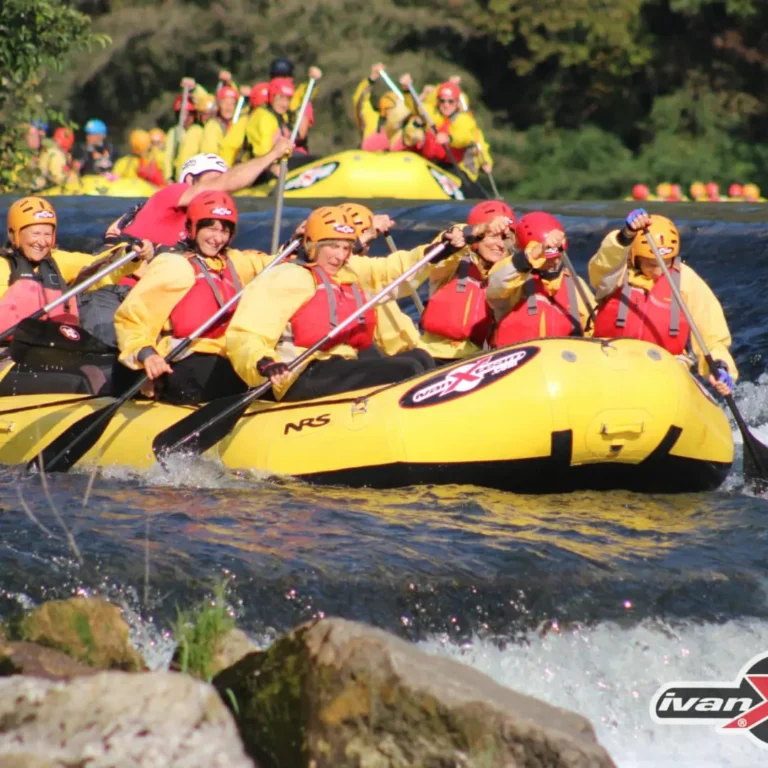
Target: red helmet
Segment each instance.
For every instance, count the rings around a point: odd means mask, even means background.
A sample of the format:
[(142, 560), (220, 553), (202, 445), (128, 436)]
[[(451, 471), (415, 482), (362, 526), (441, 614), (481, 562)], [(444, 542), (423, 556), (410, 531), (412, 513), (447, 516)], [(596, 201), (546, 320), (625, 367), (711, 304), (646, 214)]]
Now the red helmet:
[(292, 97), (295, 91), (295, 87), (292, 78), (273, 78), (269, 84), (269, 98), (270, 102), (278, 95)]
[(705, 185), (706, 195), (711, 198), (718, 198), (720, 193), (719, 189), (719, 185), (715, 182), (710, 182)]
[(732, 183), (729, 188), (728, 194), (730, 198), (735, 198), (742, 197), (744, 193), (742, 185), (736, 183)]
[(187, 208), (187, 222), (192, 237), (196, 236), (200, 222), (207, 219), (218, 220), (224, 222), (231, 222), (233, 226), (233, 234), (237, 224), (238, 214), (234, 200), (228, 193), (217, 190), (203, 191), (195, 196)]
[(216, 94), (216, 100), (220, 101), (226, 98), (232, 98), (236, 100), (238, 99), (240, 94), (233, 86), (225, 85), (220, 88)]
[(54, 131), (53, 138), (54, 142), (64, 151), (67, 152), (72, 149), (75, 140), (74, 133), (71, 128), (65, 127), (59, 127)]
[(504, 202), (499, 200), (489, 200), (476, 204), (470, 211), (467, 217), (467, 224), (472, 225), (491, 221), (495, 218), (503, 216), (510, 220), (510, 228), (514, 229), (514, 225), (516, 220), (514, 212), (512, 208)]
[[(181, 112), (182, 102), (182, 94), (180, 94), (175, 98), (173, 109), (177, 112)], [(196, 108), (191, 96), (187, 95), (187, 112), (194, 112)]]
[(253, 108), (256, 108), (267, 103), (269, 101), (270, 91), (270, 82), (260, 82), (253, 85), (250, 96), (250, 102)]
[(632, 190), (632, 198), (636, 200), (644, 200), (649, 199), (650, 191), (647, 185), (643, 184), (636, 184)]
[[(524, 215), (517, 223), (516, 228), (517, 241), (518, 247), (523, 251), (529, 243), (534, 242), (543, 243), (546, 236), (549, 232), (557, 230), (564, 233), (564, 229), (560, 222), (552, 215), (541, 211), (536, 211)], [(567, 240), (562, 247), (567, 249)]]
[(461, 92), (458, 84), (450, 81), (446, 81), (438, 86), (437, 94), (438, 100), (443, 98), (450, 99), (459, 100)]

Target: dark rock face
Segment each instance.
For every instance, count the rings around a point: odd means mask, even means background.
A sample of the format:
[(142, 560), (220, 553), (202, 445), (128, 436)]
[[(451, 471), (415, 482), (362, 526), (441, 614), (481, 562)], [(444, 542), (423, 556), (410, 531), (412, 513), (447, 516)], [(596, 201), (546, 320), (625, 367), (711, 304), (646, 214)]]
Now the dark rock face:
[(472, 668), (451, 660), (427, 655), (414, 646), (380, 630), (346, 620), (332, 619), (302, 625), (275, 642), (266, 652), (249, 654), (213, 680), (224, 701), (234, 710), (247, 752), (264, 768), (365, 766), (369, 768), (388, 768), (396, 766), (461, 766), (466, 768), (526, 766), (532, 768), (609, 768), (615, 764), (596, 739), (591, 725), (584, 717), (508, 690)]

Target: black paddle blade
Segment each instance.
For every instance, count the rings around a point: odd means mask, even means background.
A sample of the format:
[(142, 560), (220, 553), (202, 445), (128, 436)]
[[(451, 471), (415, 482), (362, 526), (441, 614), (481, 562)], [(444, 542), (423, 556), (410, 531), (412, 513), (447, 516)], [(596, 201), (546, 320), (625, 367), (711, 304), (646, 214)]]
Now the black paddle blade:
[(768, 487), (768, 448), (756, 439), (750, 432), (743, 433), (744, 443), (744, 470), (745, 478), (752, 480), (756, 480), (760, 488), (764, 489)]
[(214, 400), (202, 406), (156, 436), (153, 442), (153, 451), (160, 462), (173, 453), (180, 451), (200, 455), (209, 449), (230, 433), (247, 409), (250, 401), (244, 399), (244, 394)]
[(118, 402), (97, 410), (79, 420), (65, 431), (37, 455), (27, 466), (28, 471), (36, 470), (50, 472), (66, 472), (95, 445), (103, 434), (112, 416), (122, 403)]

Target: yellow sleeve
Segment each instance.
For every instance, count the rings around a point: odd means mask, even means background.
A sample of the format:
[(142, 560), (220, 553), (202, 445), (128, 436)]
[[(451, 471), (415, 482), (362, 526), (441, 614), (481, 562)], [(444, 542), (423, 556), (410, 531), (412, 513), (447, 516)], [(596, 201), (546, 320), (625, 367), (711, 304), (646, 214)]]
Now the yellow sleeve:
[(246, 137), (246, 128), (253, 116), (252, 114), (248, 119), (241, 118), (237, 123), (230, 125), (221, 143), (219, 154), (231, 168), (236, 164), (238, 155), (245, 143)]
[(420, 347), (420, 335), (411, 318), (402, 311), (394, 299), (377, 306), (375, 311), (377, 320), (374, 341), (377, 347), (386, 355), (391, 356)]
[(476, 123), (476, 135), (475, 142), (480, 149), (479, 156), (479, 165), (487, 164), (493, 167), (493, 162), (488, 143), (482, 130)]
[(181, 143), (179, 151), (174, 164), (175, 177), (177, 178), (183, 164), (192, 157), (201, 152), (201, 145), (203, 133), (203, 129), (201, 125), (197, 124), (193, 124), (190, 128), (185, 131)]
[(265, 379), (257, 373), (256, 365), (263, 356), (278, 359), (276, 347), (294, 313), (313, 295), (315, 288), (314, 280), (308, 270), (296, 265), (282, 264), (248, 285), (226, 332), (226, 348), (228, 357), (238, 375), (251, 387), (263, 384)]
[(521, 272), (512, 264), (512, 257), (506, 257), (493, 265), (488, 277), (488, 285), (486, 289), (486, 299), (497, 320), (503, 317), (524, 298), (523, 289), (530, 272)]
[[(296, 113), (299, 109), (304, 98), (304, 96), (308, 87), (308, 81), (301, 83), (296, 87), (289, 106), (289, 110)], [(309, 101), (314, 102), (318, 92), (318, 83), (316, 83)]]
[(127, 155), (118, 159), (114, 165), (113, 169), (113, 173), (123, 178), (137, 178), (138, 162), (138, 158), (133, 155)]
[(275, 117), (267, 110), (261, 107), (254, 111), (246, 126), (246, 137), (254, 157), (260, 157), (265, 155), (271, 150), (279, 130), (279, 126)]
[(576, 290), (581, 327), (586, 337), (592, 337), (594, 332), (591, 323), (588, 328), (588, 323), (590, 316), (590, 311), (589, 307), (594, 307), (595, 303), (591, 289), (583, 279), (577, 275), (575, 278), (582, 287), (589, 302), (589, 306), (585, 305), (578, 288)]
[(47, 152), (44, 171), (48, 181), (56, 185), (61, 185), (66, 182), (67, 174), (66, 168), (67, 164), (67, 159), (64, 153), (56, 148), (50, 148)]
[(450, 146), (458, 148), (465, 148), (473, 145), (477, 134), (477, 125), (472, 115), (467, 112), (458, 114), (452, 121), (449, 130), (450, 140)]
[[(422, 245), (410, 251), (398, 250), (385, 257), (351, 256), (346, 266), (364, 288), (374, 292), (378, 292), (422, 259), (430, 245)], [(429, 263), (408, 281), (400, 285), (397, 290), (389, 295), (393, 298), (403, 298), (410, 295), (409, 282), (414, 286), (420, 285), (429, 275)]]
[(352, 100), (353, 106), (353, 113), (356, 126), (364, 138), (376, 132), (378, 126), (379, 116), (378, 112), (371, 103), (370, 97), (372, 86), (366, 76), (358, 85), (353, 94)]
[(194, 270), (185, 257), (179, 254), (163, 254), (151, 260), (145, 274), (128, 295), (115, 313), (115, 327), (121, 362), (134, 370), (140, 370), (143, 366), (135, 357), (145, 347), (157, 348), (158, 338), (173, 309), (194, 284), (195, 277)]
[[(681, 270), (681, 293), (713, 359), (725, 362), (734, 381), (738, 379), (738, 370), (729, 350), (732, 340), (725, 316), (720, 302), (707, 284), (693, 269), (683, 264)], [(701, 376), (708, 376), (709, 370), (704, 355), (693, 334), (691, 334), (691, 345), (698, 362), (698, 371)]]
[(588, 264), (588, 271), (589, 283), (595, 290), (595, 297), (598, 302), (610, 295), (622, 284), (628, 267), (629, 248), (621, 245), (617, 240), (618, 230), (614, 230), (605, 236), (597, 252), (590, 260)]
[(228, 255), (234, 266), (241, 283), (245, 285), (249, 283), (270, 263), (274, 260), (275, 256), (254, 249), (244, 250), (240, 250), (228, 249)]
[(207, 153), (220, 154), (221, 149), (224, 138), (224, 132), (220, 123), (216, 118), (208, 120), (203, 128), (200, 150), (203, 153)]

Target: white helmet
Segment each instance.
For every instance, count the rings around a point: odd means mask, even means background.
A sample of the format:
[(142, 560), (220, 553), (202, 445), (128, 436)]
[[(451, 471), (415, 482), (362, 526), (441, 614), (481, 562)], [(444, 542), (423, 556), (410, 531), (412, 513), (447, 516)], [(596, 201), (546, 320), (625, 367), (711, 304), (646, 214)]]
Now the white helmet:
[(197, 176), (210, 171), (215, 171), (223, 173), (229, 170), (227, 163), (218, 155), (210, 153), (202, 153), (193, 156), (182, 165), (179, 174), (178, 181), (183, 182), (187, 175)]

